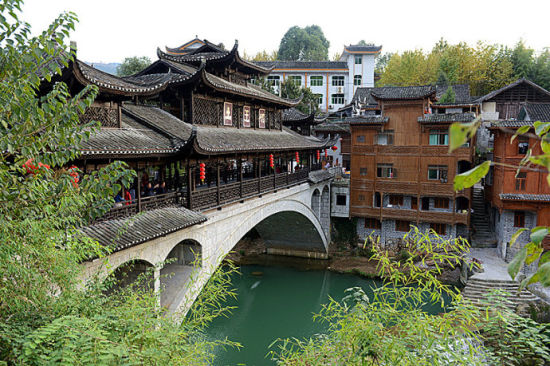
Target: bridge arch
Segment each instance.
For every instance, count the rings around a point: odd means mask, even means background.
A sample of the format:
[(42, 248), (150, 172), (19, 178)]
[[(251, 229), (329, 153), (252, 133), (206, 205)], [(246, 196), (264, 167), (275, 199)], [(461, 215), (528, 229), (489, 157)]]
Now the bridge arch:
[(316, 188), (313, 192), (312, 196), (311, 197), (311, 208), (312, 210), (318, 218), (320, 218), (321, 212), (320, 213), (321, 207), (321, 195), (319, 189)]
[(142, 259), (132, 259), (120, 264), (113, 270), (105, 276), (104, 281), (112, 281), (112, 287), (107, 290), (108, 294), (118, 288), (123, 288), (135, 283), (139, 278), (140, 282), (139, 287), (149, 290), (154, 288), (154, 265), (149, 261)]

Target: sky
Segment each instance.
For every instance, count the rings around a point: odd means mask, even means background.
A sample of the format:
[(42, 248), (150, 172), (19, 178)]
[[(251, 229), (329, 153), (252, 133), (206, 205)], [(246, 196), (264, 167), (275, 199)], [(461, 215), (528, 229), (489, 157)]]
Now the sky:
[(262, 50), (276, 50), (283, 35), (292, 26), (319, 25), (330, 42), (329, 57), (342, 51), (344, 45), (356, 43), (361, 40), (383, 46), (383, 52), (397, 52), (418, 48), (429, 50), (442, 37), (452, 44), (463, 41), (473, 44), (479, 40), (512, 46), (521, 39), (538, 51), (550, 46), (550, 26), (548, 20), (550, 1), (517, 0), (513, 1), (503, 0), (406, 1), (384, 0), (341, 1), (259, 0), (252, 1), (184, 0), (131, 0), (25, 0), (21, 18), (31, 24), (34, 33), (41, 31), (63, 11), (74, 11), (80, 20), (70, 38), (77, 43), (77, 57), (88, 62), (121, 62), (125, 57), (146, 56), (156, 60), (156, 48), (176, 47), (196, 37), (223, 44), (230, 49), (238, 39), (240, 53), (254, 54)]

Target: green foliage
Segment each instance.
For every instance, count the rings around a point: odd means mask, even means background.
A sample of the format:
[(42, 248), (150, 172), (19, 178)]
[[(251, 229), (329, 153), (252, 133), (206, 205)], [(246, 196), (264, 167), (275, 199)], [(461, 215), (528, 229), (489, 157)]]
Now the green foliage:
[(128, 76), (133, 75), (141, 71), (150, 65), (151, 61), (149, 57), (143, 56), (139, 57), (137, 56), (125, 58), (123, 62), (118, 66), (117, 71), (117, 76)]
[[(108, 249), (81, 234), (78, 228), (104, 213), (113, 206), (113, 198), (123, 185), (128, 186), (136, 175), (118, 160), (88, 175), (67, 166), (78, 157), (81, 145), (100, 125), (96, 122), (80, 124), (79, 116), (93, 101), (97, 93), (97, 88), (87, 87), (72, 96), (64, 83), (53, 83), (73, 56), (64, 42), (77, 21), (73, 13), (62, 14), (45, 31), (32, 38), (29, 25), (19, 20), (21, 0), (6, 0), (0, 6), (0, 38), (2, 42), (2, 61), (0, 65), (0, 230), (0, 252), (0, 363), (33, 365), (62, 364), (78, 365), (99, 364), (211, 364), (212, 346), (231, 342), (209, 342), (200, 336), (200, 324), (214, 314), (220, 314), (223, 310), (210, 305), (195, 313), (192, 323), (177, 323), (159, 308), (156, 295), (135, 285), (107, 295), (109, 284), (96, 280), (83, 287), (81, 262), (108, 254)], [(209, 304), (228, 294), (227, 288), (217, 283), (206, 294)], [(76, 185), (72, 175), (76, 170), (81, 176)]]
[(455, 103), (456, 97), (456, 95), (452, 86), (448, 86), (447, 90), (445, 92), (440, 98), (438, 102), (440, 104), (450, 104)]
[(313, 113), (317, 113), (319, 110), (318, 97), (312, 92), (310, 88), (303, 88), (298, 85), (291, 80), (288, 79), (280, 83), (280, 95), (285, 98), (296, 100), (301, 98), (300, 102), (295, 108), (306, 114)]
[(279, 60), (309, 61), (324, 60), (328, 60), (328, 50), (330, 43), (325, 37), (320, 27), (316, 25), (312, 25), (304, 28), (296, 26), (291, 27), (285, 34), (281, 40), (277, 56)]

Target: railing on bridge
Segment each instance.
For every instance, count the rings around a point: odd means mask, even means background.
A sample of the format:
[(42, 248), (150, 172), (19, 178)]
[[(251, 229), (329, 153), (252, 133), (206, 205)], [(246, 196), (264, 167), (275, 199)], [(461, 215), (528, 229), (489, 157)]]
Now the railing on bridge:
[(253, 178), (241, 181), (209, 188), (198, 189), (191, 192), (191, 196), (188, 202), (188, 208), (195, 210), (203, 210), (213, 208), (259, 195), (295, 185), (300, 184), (307, 181), (310, 170), (305, 168), (292, 173), (284, 173), (274, 174), (257, 178)]
[(223, 205), (271, 192), (303, 183), (307, 181), (309, 175), (310, 169), (306, 168), (290, 173), (286, 173), (273, 174), (256, 178), (252, 178), (227, 184), (222, 184), (218, 186), (201, 188), (194, 190), (190, 193), (186, 191), (180, 191), (145, 197), (136, 198), (131, 202), (121, 202), (101, 217), (95, 220), (94, 223), (115, 219), (119, 219), (131, 216), (143, 211), (147, 211), (155, 209), (173, 206), (183, 206), (193, 210), (203, 210), (222, 206)]

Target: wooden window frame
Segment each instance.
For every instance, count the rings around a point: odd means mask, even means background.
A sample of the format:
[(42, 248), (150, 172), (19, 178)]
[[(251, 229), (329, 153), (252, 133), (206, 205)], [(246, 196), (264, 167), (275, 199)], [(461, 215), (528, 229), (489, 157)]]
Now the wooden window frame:
[(365, 196), (363, 194), (359, 194), (358, 197), (358, 201), (365, 201)]
[[(393, 145), (394, 143), (394, 130), (386, 130), (384, 131), (379, 131), (375, 136), (375, 143), (376, 145), (385, 146)], [(382, 137), (386, 137), (386, 144), (383, 144), (379, 143), (379, 139)]]
[(367, 173), (368, 171), (366, 167), (360, 167), (360, 176), (367, 176)]
[(331, 104), (344, 104), (344, 100), (345, 100), (344, 94), (336, 93), (335, 94), (331, 94)]
[(515, 184), (515, 190), (518, 191), (525, 191), (526, 189), (526, 179), (527, 173), (525, 172), (520, 172), (516, 175)]
[[(377, 165), (377, 178), (381, 178), (392, 179), (396, 177), (396, 171), (393, 167), (393, 164), (389, 164), (381, 163)], [(382, 173), (387, 172), (387, 175)]]
[[(434, 208), (450, 209), (449, 208), (450, 202), (449, 198), (445, 197), (434, 197)], [(443, 204), (445, 201), (446, 205)]]
[[(431, 129), (429, 133), (429, 145), (432, 146), (448, 146), (449, 138), (448, 134), (448, 130), (444, 129)], [(431, 136), (434, 136), (432, 135), (437, 135), (437, 144), (432, 144), (431, 141)]]
[[(404, 220), (395, 220), (395, 231), (404, 232), (409, 232), (410, 230), (410, 221)], [(405, 228), (406, 226), (406, 230)]]
[(354, 63), (355, 65), (359, 65), (362, 64), (362, 59), (363, 59), (362, 55), (355, 55), (354, 58)]
[(356, 142), (359, 143), (365, 143), (366, 140), (365, 135), (357, 135), (356, 138)]
[(392, 195), (389, 195), (389, 204), (393, 206), (403, 206), (404, 200), (404, 199), (403, 195), (394, 194), (390, 194)]
[(362, 85), (362, 75), (354, 75), (354, 79), (353, 84), (354, 86), (358, 86)]
[(523, 211), (514, 211), (514, 227), (523, 228), (525, 227), (525, 212)]
[(525, 136), (518, 136), (517, 143), (517, 155), (525, 155), (529, 149), (529, 138)]
[(439, 235), (446, 235), (446, 226), (448, 225), (441, 223), (430, 223), (430, 229), (431, 229), (436, 233)]
[(380, 230), (381, 228), (381, 223), (379, 219), (373, 218), (365, 218), (364, 221), (364, 227), (367, 229), (371, 229)]
[[(445, 182), (447, 181), (448, 177), (448, 166), (438, 165), (429, 165), (428, 168), (428, 174), (427, 179), (433, 181), (439, 180), (440, 181), (445, 180)], [(430, 172), (432, 171), (436, 171), (436, 178), (431, 178), (430, 176)]]

